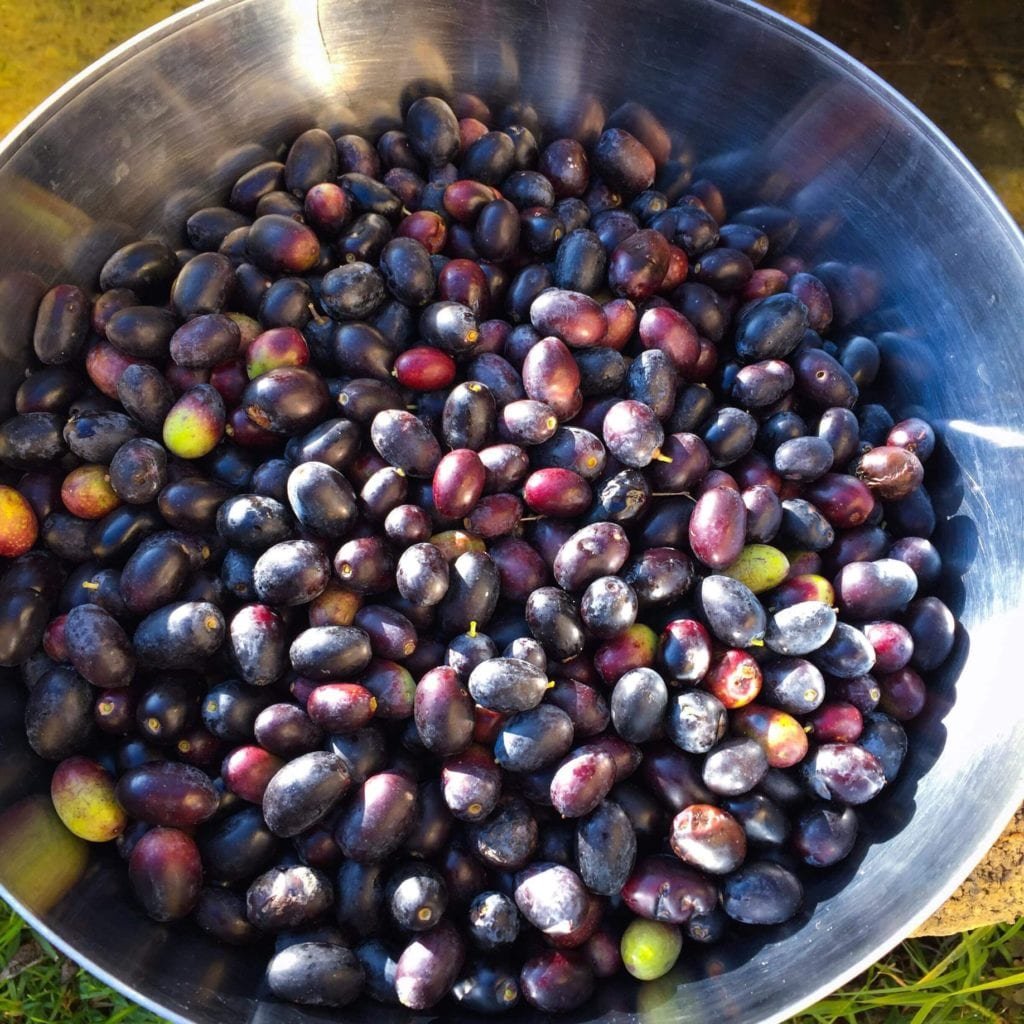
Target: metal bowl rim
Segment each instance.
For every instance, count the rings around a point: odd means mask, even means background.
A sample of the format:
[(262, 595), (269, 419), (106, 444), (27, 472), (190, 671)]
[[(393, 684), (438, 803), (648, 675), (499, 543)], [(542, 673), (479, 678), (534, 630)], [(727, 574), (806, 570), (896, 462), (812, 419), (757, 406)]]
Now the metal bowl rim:
[[(952, 140), (925, 114), (906, 97), (860, 61), (806, 27), (751, 0), (705, 0), (768, 25), (833, 64), (896, 113), (939, 152), (964, 185), (970, 188), (1003, 230), (1007, 240), (1024, 265), (1024, 234), (991, 186)], [(179, 31), (231, 7), (245, 5), (251, 0), (202, 0), (166, 18), (121, 43), (67, 81), (12, 128), (0, 142), (0, 171), (55, 113), (96, 84), (111, 69)], [(1024, 775), (1007, 789), (999, 813), (979, 836), (971, 851), (946, 881), (932, 892), (908, 920), (875, 941), (858, 961), (809, 993), (764, 1020), (761, 1024), (779, 1024), (831, 993), (870, 966), (911, 933), (944, 903), (993, 845), (1024, 798)], [(0, 895), (30, 926), (87, 971), (134, 1002), (176, 1024), (194, 1024), (190, 1020), (130, 986), (72, 946), (0, 883)]]

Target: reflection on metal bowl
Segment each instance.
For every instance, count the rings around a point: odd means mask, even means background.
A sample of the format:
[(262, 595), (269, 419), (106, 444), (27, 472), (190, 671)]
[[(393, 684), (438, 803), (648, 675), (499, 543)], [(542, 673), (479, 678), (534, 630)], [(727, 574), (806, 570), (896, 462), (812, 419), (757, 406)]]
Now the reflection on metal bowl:
[[(315, 0), (210, 0), (135, 39), (72, 82), (10, 136), (0, 151), (0, 409), (7, 410), (28, 358), (33, 311), (44, 286), (66, 278), (90, 285), (108, 252), (131, 237), (152, 232), (176, 242), (184, 217), (300, 131), (318, 123), (337, 133), (393, 127), (403, 103), (423, 92), (475, 91), (497, 109), (514, 102), (517, 119), (593, 142), (607, 116), (628, 99), (648, 106), (670, 131), (665, 140), (683, 174), (718, 180), (734, 204), (775, 203), (792, 209), (802, 226), (793, 246), (812, 263), (826, 258), (841, 322), (879, 339), (892, 383), (887, 399), (901, 416), (919, 412), (935, 424), (941, 441), (929, 471), (947, 573), (943, 595), (965, 627), (914, 728), (911, 759), (848, 862), (809, 887), (806, 913), (787, 925), (722, 949), (689, 948), (673, 974), (651, 985), (610, 984), (574, 1019), (755, 1023), (781, 1021), (854, 974), (907, 934), (947, 896), (994, 839), (1023, 794), (1024, 690), (1006, 678), (1024, 628), (1024, 405), (1020, 326), (1024, 321), (1024, 242), (983, 182), (933, 126), (871, 74), (818, 39), (744, 0), (696, 0), (676, 5), (572, 0), (357, 5)], [(145, 919), (128, 897), (125, 873), (112, 850), (98, 850), (80, 881), (69, 853), (44, 892), (37, 878), (51, 847), (45, 816), (20, 800), (48, 789), (49, 768), (29, 753), (22, 738), (19, 686), (7, 684), (0, 710), (0, 828), (6, 856), (0, 854), (0, 888), (13, 903), (82, 964), (164, 1015), (181, 1022), (409, 1021), (411, 1013), (360, 1003), (338, 1014), (289, 1007), (266, 996), (260, 958), (217, 946), (190, 928), (159, 926)]]

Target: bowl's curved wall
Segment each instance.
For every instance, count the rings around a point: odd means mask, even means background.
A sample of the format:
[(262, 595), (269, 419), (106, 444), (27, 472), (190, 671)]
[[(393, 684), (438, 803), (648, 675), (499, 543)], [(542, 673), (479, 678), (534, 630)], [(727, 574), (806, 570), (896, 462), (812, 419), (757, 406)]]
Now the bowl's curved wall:
[[(882, 338), (899, 412), (921, 411), (937, 425), (943, 444), (930, 473), (948, 576), (946, 595), (966, 629), (916, 728), (912, 758), (843, 876), (849, 885), (811, 887), (808, 915), (763, 941), (703, 955), (692, 948), (673, 976), (641, 989), (612, 987), (596, 1004), (598, 1012), (689, 1023), (780, 1021), (879, 956), (946, 897), (996, 835), (1023, 793), (1024, 717), (1014, 661), (1024, 630), (1024, 351), (1024, 241), (976, 174), (930, 124), (865, 70), (784, 20), (745, 3), (713, 0), (659, 4), (651, 0), (584, 0), (356, 3), (351, 0), (213, 0), (140, 37), (80, 77), (10, 136), (0, 156), (0, 410), (9, 404), (27, 356), (33, 309), (44, 284), (70, 277), (88, 283), (113, 247), (141, 231), (174, 236), (187, 212), (216, 196), (233, 177), (271, 147), (313, 124), (354, 131), (393, 122), (403, 100), (417, 90), (475, 90), (495, 102), (521, 100), (556, 130), (586, 136), (599, 129), (605, 113), (628, 98), (646, 104), (703, 159), (715, 156), (706, 173), (726, 182), (737, 200), (789, 203), (809, 225), (797, 243), (803, 250), (857, 263), (845, 313), (855, 318), (873, 289), (881, 299), (862, 325)], [(144, 919), (125, 897), (124, 873), (111, 851), (95, 852), (76, 883), (76, 850), (59, 844), (42, 806), (21, 799), (46, 790), (49, 769), (28, 753), (21, 737), (18, 687), (12, 681), (0, 706), (0, 884), (7, 895), (82, 963), (168, 1016), (203, 1024), (237, 1019), (279, 1024), (337, 1017), (258, 1000), (259, 967), (187, 930), (163, 928)], [(411, 1014), (355, 1006), (345, 1020), (412, 1020)]]

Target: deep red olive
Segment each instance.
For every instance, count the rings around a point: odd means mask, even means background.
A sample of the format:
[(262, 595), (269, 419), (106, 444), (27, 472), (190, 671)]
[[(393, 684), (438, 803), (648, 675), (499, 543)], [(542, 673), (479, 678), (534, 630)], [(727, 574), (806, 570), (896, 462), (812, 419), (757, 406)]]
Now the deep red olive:
[(440, 514), (448, 518), (459, 518), (470, 514), (483, 492), (486, 481), (486, 471), (477, 453), (468, 449), (457, 449), (442, 457), (433, 475), (432, 491), (435, 505)]

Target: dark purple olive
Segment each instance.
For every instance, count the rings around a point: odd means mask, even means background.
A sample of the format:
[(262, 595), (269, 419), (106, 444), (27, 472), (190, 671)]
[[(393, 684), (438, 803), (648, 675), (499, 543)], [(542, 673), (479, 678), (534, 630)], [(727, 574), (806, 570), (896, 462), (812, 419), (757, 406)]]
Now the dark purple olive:
[(782, 519), (780, 533), (791, 541), (799, 549), (814, 551), (822, 551), (829, 547), (835, 539), (835, 532), (832, 526), (816, 505), (804, 499), (795, 498), (782, 501)]
[(385, 866), (379, 863), (364, 864), (356, 861), (348, 860), (342, 863), (337, 875), (335, 888), (336, 894), (335, 911), (339, 925), (353, 930), (359, 936), (371, 935), (380, 931), (385, 919)]
[(348, 419), (338, 418), (324, 421), (301, 437), (292, 439), (286, 453), (296, 463), (320, 462), (340, 471), (348, 468), (359, 445), (360, 433)]
[(174, 403), (174, 396), (169, 384), (156, 368), (143, 364), (132, 364), (125, 369), (117, 384), (117, 396), (126, 410), (147, 430), (154, 431), (160, 427)]
[(735, 343), (737, 353), (743, 361), (752, 362), (768, 359), (782, 359), (794, 351), (802, 339), (808, 324), (807, 308), (793, 295), (782, 294), (755, 301), (745, 308), (738, 319)]
[(168, 356), (170, 341), (178, 329), (178, 319), (170, 310), (152, 306), (128, 306), (114, 313), (107, 324), (106, 335), (111, 344), (125, 355), (142, 359), (164, 359)]
[(801, 766), (801, 772), (809, 789), (823, 799), (833, 799), (848, 804), (862, 804), (878, 794), (887, 781), (881, 762), (864, 748), (850, 743), (822, 744), (812, 752)]
[[(208, 252), (195, 255), (184, 264), (174, 280), (170, 295), (172, 308), (183, 319), (209, 313), (221, 313), (226, 306), (235, 284), (235, 274), (230, 259), (219, 253)], [(296, 229), (302, 227), (289, 220)], [(251, 231), (248, 242), (252, 242)]]
[(448, 637), (469, 631), (474, 623), (481, 627), (485, 627), (493, 615), (500, 595), (500, 577), (497, 567), (488, 555), (477, 551), (468, 551), (457, 558), (451, 566), (449, 587), (439, 607), (438, 623), (442, 634)]
[(839, 361), (859, 389), (871, 386), (877, 376), (881, 363), (881, 353), (878, 347), (870, 338), (855, 336), (846, 340), (841, 346), (839, 353)]
[(592, 158), (595, 167), (603, 179), (613, 187), (628, 193), (639, 193), (653, 185), (656, 169), (655, 160), (648, 148), (628, 131), (613, 127), (605, 130), (595, 145)]
[(307, 604), (322, 593), (330, 580), (330, 564), (320, 547), (310, 541), (296, 540), (275, 544), (262, 553), (255, 563), (253, 571), (253, 584), (259, 599), (266, 604), (284, 606)]
[(151, 613), (138, 625), (132, 640), (140, 664), (158, 668), (193, 668), (200, 665), (220, 648), (226, 633), (225, 621), (221, 612), (215, 605), (203, 602), (177, 602), (163, 607)]
[(416, 861), (401, 866), (390, 874), (385, 892), (385, 897), (394, 923), (404, 931), (423, 932), (436, 926), (444, 913), (448, 899), (446, 887), (441, 875), (433, 868)]
[(530, 924), (551, 936), (561, 936), (573, 931), (581, 924), (587, 909), (587, 892), (578, 875), (571, 869), (559, 864), (536, 862), (516, 875), (514, 897), (521, 914)]
[(62, 435), (63, 419), (52, 412), (36, 412), (14, 416), (0, 426), (0, 462), (15, 469), (42, 468), (65, 454), (66, 450)]
[(930, 457), (934, 450), (936, 442), (935, 432), (931, 425), (918, 417), (910, 417), (895, 424), (889, 433), (885, 441), (886, 445), (904, 448), (916, 455), (921, 462), (925, 462)]
[(492, 658), (478, 665), (469, 676), (468, 689), (474, 701), (482, 706), (501, 713), (511, 713), (528, 710), (535, 707), (540, 703), (549, 687), (547, 675), (529, 662), (516, 658)]
[(610, 712), (607, 701), (595, 688), (584, 683), (573, 680), (559, 680), (549, 691), (547, 697), (548, 702), (566, 712), (571, 720), (575, 737), (584, 738), (598, 735), (606, 729), (610, 720)]
[(384, 768), (387, 754), (383, 734), (377, 727), (371, 724), (356, 733), (332, 736), (328, 743), (328, 749), (342, 760), (354, 785), (361, 785), (370, 775), (375, 774)]
[(472, 824), (468, 828), (469, 839), (477, 856), (487, 864), (504, 871), (513, 871), (523, 869), (533, 856), (538, 842), (538, 826), (526, 802), (518, 797), (510, 797), (501, 801), (491, 816), (484, 821)]
[[(339, 324), (333, 335), (332, 352), (337, 365), (346, 373), (359, 379), (368, 378), (390, 383), (397, 353), (395, 346), (379, 331), (369, 324), (361, 322)], [(360, 408), (352, 408), (354, 413), (361, 415)], [(345, 412), (349, 411), (348, 406), (342, 402)]]
[(792, 656), (806, 655), (821, 648), (831, 637), (836, 627), (836, 612), (828, 605), (818, 600), (808, 600), (778, 609), (770, 618), (764, 639), (767, 646), (777, 653)]
[(121, 776), (116, 789), (118, 800), (130, 816), (157, 825), (184, 827), (198, 825), (212, 817), (217, 810), (219, 798), (208, 776), (199, 769), (184, 764), (158, 761), (132, 769)]
[(329, 880), (323, 873), (303, 865), (272, 868), (252, 881), (246, 893), (247, 918), (261, 931), (275, 932), (302, 927), (315, 921), (332, 905), (334, 896)]
[(554, 560), (554, 575), (560, 586), (569, 591), (579, 591), (601, 576), (613, 575), (621, 569), (629, 555), (629, 541), (621, 527), (613, 523), (595, 523), (576, 532), (560, 547)]
[(780, 865), (767, 861), (747, 863), (723, 881), (722, 894), (722, 906), (728, 916), (745, 924), (777, 924), (788, 920), (797, 913), (803, 898), (803, 887), (795, 875)]
[(585, 645), (585, 636), (576, 603), (566, 592), (553, 587), (542, 587), (532, 592), (527, 600), (525, 614), (531, 633), (544, 647), (549, 656), (555, 660), (564, 661), (581, 653)]
[(453, 815), (460, 820), (472, 822), (482, 820), (488, 816), (497, 804), (501, 790), (501, 774), (490, 752), (476, 744), (472, 744), (460, 753), (446, 758), (442, 766), (441, 779), (443, 796), (446, 804)]
[(795, 355), (792, 362), (796, 379), (796, 388), (804, 398), (813, 404), (825, 407), (841, 407), (850, 408), (857, 402), (859, 391), (857, 385), (840, 363), (821, 349), (804, 349)]
[(355, 495), (349, 482), (338, 470), (321, 462), (310, 461), (298, 465), (290, 473), (287, 483), (287, 497), (292, 510), (299, 522), (307, 529), (319, 536), (327, 538), (339, 538), (348, 532), (358, 513)]
[(530, 308), (530, 321), (542, 335), (554, 335), (572, 347), (585, 347), (600, 344), (604, 338), (608, 327), (607, 318), (599, 305), (590, 297), (581, 293), (559, 289), (549, 289), (535, 298)]
[(50, 365), (64, 364), (74, 359), (80, 352), (86, 340), (90, 324), (90, 312), (89, 301), (84, 292), (75, 285), (61, 284), (50, 289), (42, 298), (37, 311), (33, 336), (33, 347), (36, 355), (42, 363)]
[(458, 121), (450, 106), (440, 98), (428, 96), (415, 101), (405, 113), (404, 123), (409, 145), (416, 156), (434, 168), (441, 167), (454, 159), (459, 149), (459, 134)]
[(956, 622), (949, 608), (937, 597), (924, 597), (911, 602), (903, 617), (903, 622), (913, 641), (912, 665), (923, 671), (930, 671), (940, 666), (950, 654), (956, 638)]
[(299, 706), (287, 703), (271, 704), (258, 713), (254, 723), (254, 736), (259, 746), (280, 757), (290, 759), (314, 750), (322, 741), (322, 731)]
[(368, 939), (355, 947), (354, 952), (364, 972), (363, 987), (366, 994), (376, 1001), (388, 1005), (398, 1005), (399, 1001), (395, 987), (395, 977), (399, 952), (390, 942), (386, 943), (378, 939)]
[(863, 728), (858, 741), (859, 746), (875, 757), (881, 766), (887, 782), (891, 782), (898, 775), (908, 748), (908, 739), (905, 731), (898, 721), (882, 713), (869, 711), (864, 716)]
[(415, 477), (432, 477), (441, 458), (440, 446), (436, 438), (420, 420), (404, 410), (383, 410), (376, 415), (371, 426), (371, 438), (375, 448), (388, 463)]
[(490, 556), (498, 570), (502, 597), (524, 604), (533, 591), (543, 586), (549, 581), (550, 575), (548, 567), (537, 550), (525, 541), (514, 537), (506, 537), (493, 542), (490, 548)]
[(495, 746), (495, 758), (498, 764), (507, 771), (530, 772), (552, 765), (567, 753), (572, 743), (573, 731), (571, 719), (563, 710), (550, 705), (542, 704), (532, 709), (515, 714), (504, 723)]
[(68, 667), (59, 665), (51, 668), (40, 677), (32, 688), (25, 706), (24, 721), (26, 735), (29, 745), (35, 753), (46, 760), (59, 761), (84, 751), (92, 738), (94, 691), (82, 677)]
[(725, 406), (715, 411), (709, 420), (704, 423), (700, 433), (709, 452), (713, 466), (720, 467), (726, 466), (742, 458), (753, 448), (757, 430), (756, 421), (749, 413), (731, 406)]
[(299, 367), (279, 367), (259, 376), (246, 387), (241, 403), (249, 419), (258, 426), (273, 433), (290, 434), (307, 430), (320, 422), (327, 411), (329, 396), (322, 378), (312, 371)]
[(15, 412), (20, 413), (41, 412), (64, 413), (86, 387), (84, 377), (68, 366), (53, 366), (30, 372), (20, 384), (15, 395)]
[(594, 988), (594, 973), (581, 953), (571, 950), (547, 950), (524, 962), (519, 981), (524, 999), (533, 1007), (543, 1013), (567, 1012), (584, 1004), (592, 995)]
[(615, 761), (608, 753), (596, 749), (584, 747), (569, 754), (556, 769), (550, 783), (549, 793), (552, 806), (565, 818), (579, 818), (589, 814), (603, 801), (616, 781)]
[(466, 749), (472, 741), (474, 725), (473, 703), (456, 671), (446, 665), (430, 670), (421, 677), (416, 689), (414, 712), (417, 731), (425, 747), (432, 752), (445, 757), (457, 754)]
[(858, 821), (856, 813), (851, 807), (840, 807), (823, 803), (814, 806), (800, 815), (794, 826), (793, 846), (804, 862), (814, 867), (826, 867), (841, 861), (850, 853), (856, 840), (858, 831)]
[(272, 993), (278, 998), (302, 1005), (342, 1007), (353, 1001), (363, 989), (365, 974), (363, 966), (351, 949), (328, 942), (306, 941), (292, 944), (276, 953), (267, 966), (266, 981)]
[(385, 771), (371, 776), (358, 788), (342, 812), (335, 831), (335, 837), (345, 856), (352, 860), (367, 863), (383, 859), (400, 846), (415, 825), (416, 803), (416, 787), (409, 777), (394, 771)]
[(155, 239), (144, 239), (121, 247), (108, 258), (99, 275), (100, 286), (104, 291), (119, 288), (129, 289), (142, 297), (165, 298), (179, 266), (175, 253), (165, 243)]
[(669, 245), (664, 236), (656, 230), (644, 229), (632, 233), (618, 244), (610, 254), (608, 265), (608, 281), (613, 293), (639, 303), (653, 296), (661, 285), (669, 266), (671, 256)]
[(646, 919), (678, 924), (684, 923), (693, 917), (710, 913), (717, 905), (718, 893), (714, 884), (701, 873), (669, 856), (644, 857), (636, 866), (622, 887), (622, 900), (632, 912)]
[(748, 793), (760, 782), (769, 766), (768, 760), (760, 745), (751, 738), (733, 738), (716, 745), (705, 757), (702, 768), (702, 778), (706, 786), (718, 796), (730, 797)]
[(69, 612), (65, 626), (65, 639), (71, 663), (82, 676), (94, 685), (104, 688), (112, 688), (129, 685), (134, 675), (136, 660), (125, 632), (115, 619), (96, 605), (89, 604), (76, 607)]
[(180, 919), (192, 912), (200, 897), (203, 871), (199, 852), (193, 838), (176, 828), (157, 827), (146, 832), (135, 845), (129, 860), (129, 878), (136, 897), (151, 918), (163, 922)]
[(887, 558), (873, 561), (852, 562), (842, 567), (835, 581), (835, 591), (839, 608), (853, 619), (866, 620), (884, 618), (897, 611), (903, 609), (914, 596), (917, 589), (917, 579), (912, 569), (902, 561)]
[(746, 507), (740, 494), (728, 488), (717, 487), (704, 492), (698, 500), (689, 522), (689, 542), (696, 557), (706, 565), (713, 569), (726, 567), (736, 561), (744, 547), (746, 539)]
[(177, 365), (192, 369), (210, 369), (233, 358), (238, 354), (241, 338), (239, 327), (229, 316), (219, 313), (196, 316), (177, 329), (170, 338), (169, 349), (171, 357)]
[(300, 633), (291, 644), (289, 655), (293, 669), (303, 676), (316, 680), (345, 679), (355, 677), (367, 667), (372, 656), (368, 635), (359, 628), (340, 626), (323, 626), (308, 629)]
[(425, 1010), (435, 1005), (447, 994), (458, 977), (465, 957), (465, 946), (459, 933), (451, 922), (443, 921), (434, 928), (418, 936), (404, 950), (398, 959), (395, 975), (395, 987), (399, 1002), (410, 1009)]
[(581, 196), (586, 191), (589, 180), (589, 163), (583, 146), (575, 140), (562, 138), (552, 142), (541, 152), (537, 169), (551, 182), (556, 198)]

